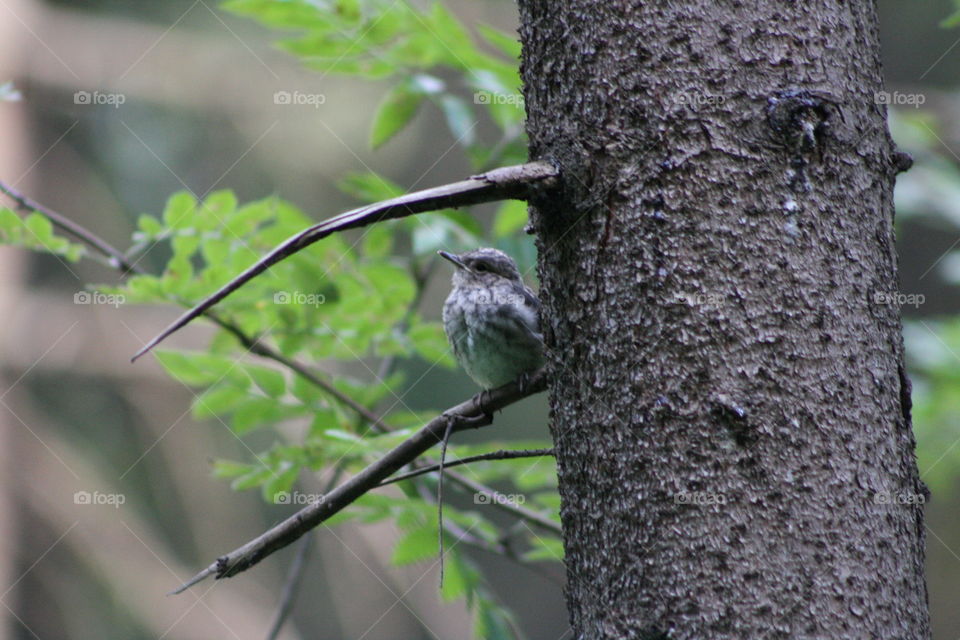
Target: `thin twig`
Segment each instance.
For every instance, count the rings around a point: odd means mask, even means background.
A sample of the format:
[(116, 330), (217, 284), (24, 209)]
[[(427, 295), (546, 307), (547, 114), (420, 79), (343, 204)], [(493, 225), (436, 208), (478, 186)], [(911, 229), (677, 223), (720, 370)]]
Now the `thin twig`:
[(365, 226), (388, 219), (396, 219), (423, 212), (471, 205), (485, 202), (528, 197), (535, 185), (550, 184), (558, 174), (557, 169), (547, 162), (534, 162), (496, 169), (462, 181), (416, 192), (358, 208), (313, 225), (289, 238), (232, 280), (182, 315), (131, 357), (134, 361), (172, 334), (225, 298), (244, 284), (277, 263), (333, 233)]
[[(449, 471), (450, 468), (479, 461), (516, 459), (536, 457), (553, 456), (555, 451), (551, 448), (519, 450), (500, 450), (466, 457), (443, 463), (444, 470)], [(384, 486), (440, 470), (440, 463), (418, 468), (412, 471), (394, 476), (382, 482), (377, 486)]]
[[(475, 548), (491, 553), (508, 556), (508, 547), (501, 542), (491, 543), (483, 539), (476, 536), (458, 525), (454, 522), (449, 520), (444, 523), (444, 528), (458, 540), (458, 544), (466, 544)], [(417, 492), (422, 500), (426, 503), (434, 503), (436, 496), (425, 485), (421, 484), (416, 487)]]
[(558, 535), (562, 535), (562, 530), (559, 524), (537, 512), (523, 507), (510, 501), (499, 499), (500, 494), (488, 487), (453, 472), (448, 472), (447, 476), (450, 481), (469, 491), (486, 496), (488, 504), (552, 533)]
[[(203, 314), (210, 320), (233, 335), (249, 353), (272, 360), (296, 373), (338, 400), (354, 411), (377, 429), (385, 432), (391, 430), (381, 419), (364, 406), (312, 372), (300, 363), (285, 356), (270, 347), (257, 338), (248, 336), (239, 327), (208, 310)], [(132, 272), (139, 275), (149, 275), (135, 263), (129, 262), (122, 252), (94, 233), (63, 215), (27, 197), (0, 181), (0, 191), (10, 197), (21, 211), (32, 211), (42, 214), (50, 220), (54, 227), (74, 236), (102, 255), (108, 258), (113, 266), (121, 271), (122, 276)], [(177, 302), (186, 306), (181, 300)]]
[(313, 537), (311, 533), (303, 536), (294, 559), (291, 565), (281, 596), (278, 608), (265, 640), (276, 640), (292, 608), (312, 544)]
[(441, 444), (441, 451), (438, 469), (437, 499), (438, 517), (438, 536), (439, 558), (440, 567), (439, 574), (439, 581), (440, 587), (442, 590), (444, 575), (444, 550), (443, 527), (443, 478), (445, 457), (449, 439), (453, 431), (454, 421), (451, 419), (445, 430)]
[[(293, 608), (294, 602), (298, 592), (303, 572), (306, 566), (314, 537), (311, 532), (304, 536), (288, 572), (277, 610), (265, 640), (275, 640)], [(340, 479), (343, 471), (343, 466), (337, 466), (325, 484), (324, 492), (330, 491)]]
[[(232, 335), (252, 354), (272, 360), (296, 373), (335, 398), (366, 420), (374, 430), (382, 433), (392, 430), (376, 414), (309, 370), (306, 366), (277, 352), (257, 338), (249, 336), (235, 325), (221, 318), (208, 309), (202, 314)], [(48, 218), (54, 227), (72, 235), (109, 260), (111, 265), (125, 275), (132, 273), (147, 275), (144, 270), (124, 256), (124, 254), (94, 233), (53, 210), (30, 199), (0, 181), (0, 192), (5, 193), (16, 203), (19, 210), (37, 212)], [(553, 532), (559, 532), (552, 521), (545, 523), (540, 515), (516, 505), (498, 505), (522, 520), (543, 526)], [(452, 472), (447, 472), (447, 477), (463, 488), (490, 496), (496, 495), (493, 490), (481, 484), (470, 481)], [(476, 419), (468, 416), (457, 429), (482, 426)], [(194, 580), (183, 586), (176, 594), (208, 576), (209, 572), (201, 572)], [(543, 389), (539, 388), (506, 402), (505, 406)], [(401, 464), (398, 468), (416, 462), (412, 459)], [(423, 428), (434, 424), (436, 419)], [(451, 466), (464, 463), (455, 462)], [(466, 406), (469, 402), (457, 406)], [(243, 570), (239, 569), (229, 575)]]
[(49, 219), (54, 226), (71, 235), (93, 248), (106, 257), (110, 259), (112, 265), (119, 269), (124, 273), (131, 272), (141, 274), (145, 272), (135, 264), (128, 261), (124, 254), (95, 234), (80, 225), (52, 210), (32, 200), (4, 183), (0, 181), (0, 191), (10, 197), (21, 211), (33, 211), (41, 214)]
[[(485, 393), (483, 410), (478, 395), (450, 409), (431, 421), (416, 433), (316, 502), (309, 505), (248, 543), (221, 557), (173, 592), (179, 593), (213, 574), (219, 579), (233, 576), (253, 566), (279, 549), (291, 543), (352, 503), (399, 469), (409, 463), (441, 440), (450, 420), (454, 421), (453, 432), (490, 424), (492, 418), (485, 411), (494, 412), (530, 395), (544, 390), (546, 386), (545, 372), (537, 372), (523, 390), (514, 382)], [(547, 520), (547, 527), (554, 529), (555, 524)]]

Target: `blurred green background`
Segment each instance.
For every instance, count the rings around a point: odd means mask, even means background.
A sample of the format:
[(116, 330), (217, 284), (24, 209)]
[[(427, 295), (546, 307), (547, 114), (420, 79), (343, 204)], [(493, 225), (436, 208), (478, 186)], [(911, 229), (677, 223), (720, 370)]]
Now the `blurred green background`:
[[(114, 271), (88, 261), (67, 265), (55, 258), (2, 246), (0, 253), (0, 483), (0, 605), (0, 638), (262, 638), (273, 615), (292, 547), (232, 581), (206, 583), (179, 597), (162, 595), (217, 556), (243, 543), (290, 512), (210, 477), (212, 457), (240, 459), (271, 441), (268, 432), (241, 441), (215, 421), (197, 423), (188, 415), (192, 391), (169, 379), (151, 358), (130, 366), (128, 357), (178, 313), (174, 308), (74, 304), (73, 295), (88, 283), (117, 282)], [(374, 170), (406, 188), (422, 188), (462, 178), (472, 170), (434, 109), (423, 109), (410, 128), (375, 153), (367, 146), (372, 116), (387, 86), (308, 70), (272, 45), (278, 34), (199, 0), (154, 3), (5, 0), (0, 4), (0, 82), (11, 79), (23, 96), (19, 102), (0, 102), (0, 179), (126, 248), (140, 212), (158, 213), (173, 191), (233, 189), (242, 202), (277, 193), (318, 220), (358, 204), (334, 186), (349, 171)], [(903, 307), (912, 378), (920, 471), (934, 493), (927, 511), (928, 582), (936, 638), (955, 638), (960, 612), (953, 604), (960, 581), (960, 391), (960, 133), (960, 30), (940, 26), (956, 8), (948, 1), (913, 3), (879, 1), (886, 89), (924, 98), (919, 108), (901, 104), (890, 116), (895, 139), (917, 162), (897, 183), (897, 224), (902, 293), (923, 303)], [(347, 526), (320, 534), (286, 638), (467, 638), (470, 621), (462, 603), (440, 604), (434, 576), (388, 564), (395, 532), (390, 525)], [(560, 564), (545, 564), (530, 570), (493, 555), (476, 556), (530, 638), (562, 638), (567, 630)], [(413, 408), (445, 407), (476, 391), (465, 375), (411, 361), (405, 365), (417, 383), (406, 398)], [(496, 438), (547, 438), (545, 401), (541, 395), (511, 408), (497, 419)], [(511, 32), (516, 26), (516, 7), (505, 0), (452, 0), (447, 5), (468, 24), (484, 22)], [(437, 318), (450, 275), (441, 268), (430, 283), (421, 309)], [(277, 90), (326, 95), (322, 105), (277, 105), (272, 98)], [(122, 106), (77, 104), (76, 91), (122, 93)], [(77, 505), (77, 491), (123, 494), (123, 505)], [(183, 348), (202, 344), (210, 333), (193, 326), (173, 340)], [(165, 256), (147, 256), (146, 268), (161, 268)], [(465, 436), (478, 442), (491, 435), (487, 432)]]

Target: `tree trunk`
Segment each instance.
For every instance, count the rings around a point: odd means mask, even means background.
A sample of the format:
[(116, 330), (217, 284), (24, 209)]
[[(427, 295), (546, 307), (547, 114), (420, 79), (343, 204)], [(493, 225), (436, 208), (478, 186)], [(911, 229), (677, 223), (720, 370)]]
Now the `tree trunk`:
[(872, 2), (746, 0), (742, 2), (607, 0), (520, 0), (524, 87), (532, 159), (553, 160), (563, 171), (561, 195), (536, 199), (531, 211), (539, 245), (544, 323), (553, 369), (550, 403), (559, 470), (571, 623), (575, 639), (674, 638), (928, 638), (929, 628), (923, 568), (923, 488), (916, 469), (898, 306), (889, 303), (897, 285), (892, 196), (895, 173), (909, 163), (893, 146), (876, 93), (882, 90), (876, 10)]

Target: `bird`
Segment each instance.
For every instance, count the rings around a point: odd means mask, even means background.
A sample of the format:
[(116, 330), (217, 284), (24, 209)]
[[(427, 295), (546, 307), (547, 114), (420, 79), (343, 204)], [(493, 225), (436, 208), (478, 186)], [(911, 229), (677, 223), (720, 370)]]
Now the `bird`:
[(530, 375), (544, 365), (544, 341), (540, 326), (540, 303), (535, 293), (525, 285), (514, 260), (502, 251), (492, 248), (479, 248), (457, 255), (442, 250), (437, 253), (456, 267), (452, 277), (452, 289), (443, 306), (442, 318), (444, 329), (458, 363), (485, 392), (516, 380), (522, 389)]

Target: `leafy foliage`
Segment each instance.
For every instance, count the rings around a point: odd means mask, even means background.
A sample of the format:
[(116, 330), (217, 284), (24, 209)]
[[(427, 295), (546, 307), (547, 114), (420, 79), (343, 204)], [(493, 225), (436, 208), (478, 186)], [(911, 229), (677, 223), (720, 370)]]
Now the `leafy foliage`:
[[(269, 269), (216, 306), (218, 317), (305, 366), (318, 377), (312, 379), (271, 360), (255, 358), (233, 332), (220, 327), (204, 351), (157, 351), (157, 359), (171, 377), (196, 390), (191, 412), (196, 419), (221, 422), (242, 438), (255, 431), (274, 434), (273, 445), (245, 460), (218, 460), (214, 472), (238, 490), (259, 490), (266, 501), (302, 507), (297, 488), (317, 474), (354, 473), (408, 437), (437, 413), (411, 410), (402, 401), (409, 381), (397, 364), (414, 358), (449, 369), (455, 365), (440, 322), (422, 316), (418, 304), (438, 248), (460, 250), (484, 245), (500, 247), (516, 256), (523, 270), (533, 262), (533, 243), (518, 233), (526, 222), (525, 205), (511, 201), (498, 208), (489, 234), (468, 212), (451, 210), (378, 224), (355, 235), (329, 237)], [(372, 121), (370, 143), (374, 148), (388, 143), (423, 111), (431, 109), (477, 170), (526, 160), (518, 71), (519, 46), (514, 37), (482, 24), (474, 33), (438, 1), (421, 10), (402, 0), (229, 0), (222, 6), (275, 28), (296, 32), (279, 44), (310, 68), (387, 82), (388, 87)], [(313, 222), (293, 204), (275, 197), (240, 204), (231, 191), (217, 191), (199, 201), (187, 191), (171, 195), (160, 215), (141, 215), (128, 256), (162, 245), (170, 256), (161, 274), (130, 276), (122, 286), (98, 287), (99, 292), (122, 295), (127, 303), (191, 306), (253, 264), (260, 256)], [(514, 638), (519, 634), (509, 612), (497, 604), (479, 569), (463, 551), (469, 545), (500, 551), (509, 537), (511, 555), (529, 559), (560, 560), (560, 540), (543, 532), (504, 531), (496, 511), (479, 498), (448, 483), (445, 517), (445, 579), (441, 595), (444, 600), (465, 599), (475, 613), (476, 638)], [(400, 531), (392, 558), (396, 565), (437, 563), (436, 475), (432, 473), (366, 495), (327, 522), (331, 525), (349, 520), (366, 523), (392, 520)], [(501, 490), (526, 508), (559, 521), (553, 459), (478, 462), (460, 470), (472, 479)], [(78, 260), (85, 249), (54, 234), (51, 222), (38, 213), (22, 217), (0, 208), (0, 241)], [(345, 175), (339, 187), (362, 202), (372, 202), (400, 195), (403, 188), (372, 172)], [(450, 446), (448, 460), (516, 446), (544, 447), (541, 442)], [(387, 431), (373, 429), (356, 406), (383, 417)], [(349, 373), (327, 376), (319, 372), (333, 366)]]
[[(278, 427), (276, 444), (247, 460), (219, 460), (214, 472), (238, 490), (258, 489), (268, 502), (304, 506), (296, 487), (307, 476), (336, 469), (354, 473), (402, 441), (437, 413), (409, 410), (402, 402), (407, 382), (401, 370), (379, 371), (383, 359), (420, 359), (430, 364), (450, 368), (455, 365), (440, 322), (424, 318), (416, 308), (425, 275), (439, 244), (456, 236), (473, 247), (487, 242), (475, 220), (458, 212), (437, 212), (422, 220), (403, 220), (374, 226), (356, 240), (333, 236), (276, 265), (217, 306), (217, 314), (250, 334), (272, 342), (286, 357), (309, 363), (349, 363), (360, 373), (327, 378), (325, 387), (273, 364), (251, 358), (232, 332), (219, 330), (205, 351), (160, 350), (156, 357), (170, 376), (197, 390), (192, 408), (195, 419), (220, 421), (239, 435)], [(260, 255), (309, 224), (307, 217), (292, 204), (273, 197), (241, 205), (230, 191), (219, 191), (199, 202), (187, 192), (172, 195), (160, 216), (141, 215), (133, 241), (138, 248), (163, 243), (169, 247), (169, 261), (161, 274), (132, 276), (122, 287), (98, 287), (101, 292), (124, 295), (129, 303), (192, 305), (254, 262)], [(401, 531), (393, 554), (394, 564), (437, 563), (437, 516), (434, 502), (435, 478), (428, 475), (364, 497), (329, 522), (393, 520)], [(527, 508), (556, 517), (558, 508), (553, 460), (481, 462), (469, 465), (470, 478), (522, 495)], [(478, 569), (463, 552), (465, 546), (448, 532), (445, 579), (441, 596), (446, 600), (465, 598), (476, 608), (478, 629), (511, 629), (508, 612), (495, 605)], [(497, 548), (503, 535), (488, 505), (476, 505), (474, 495), (453, 496), (452, 504), (468, 504), (469, 510), (447, 505), (447, 522), (481, 546)], [(363, 200), (379, 199), (396, 193), (398, 187), (367, 174), (346, 176), (342, 187)], [(540, 532), (514, 541), (524, 558), (556, 561), (560, 540)], [(374, 412), (393, 406), (384, 418), (391, 430), (377, 434), (342, 398), (348, 397)], [(507, 447), (499, 442), (481, 446), (451, 444), (449, 459)], [(516, 232), (519, 208), (503, 208), (500, 233)], [(415, 483), (427, 487), (425, 494), (415, 489)], [(542, 448), (543, 442), (519, 444)], [(396, 251), (398, 246), (412, 247), (408, 252)]]
[(0, 244), (14, 245), (59, 256), (71, 262), (75, 262), (86, 253), (85, 247), (71, 242), (67, 239), (54, 233), (53, 225), (47, 218), (38, 213), (31, 213), (22, 218), (13, 211), (7, 208), (0, 208)]
[[(526, 147), (522, 132), (523, 106), (518, 68), (519, 46), (516, 38), (487, 25), (479, 25), (476, 36), (440, 2), (434, 2), (424, 11), (405, 1), (371, 0), (229, 0), (221, 6), (237, 14), (253, 17), (269, 26), (298, 33), (279, 42), (281, 48), (301, 59), (307, 67), (326, 73), (344, 74), (388, 81), (391, 85), (379, 106), (371, 127), (370, 141), (373, 148), (383, 145), (403, 129), (426, 104), (441, 114), (454, 140), (464, 149), (476, 168), (525, 161)], [(503, 134), (496, 144), (484, 143), (476, 133), (481, 116), (490, 120)], [(452, 75), (456, 81), (444, 81)]]

